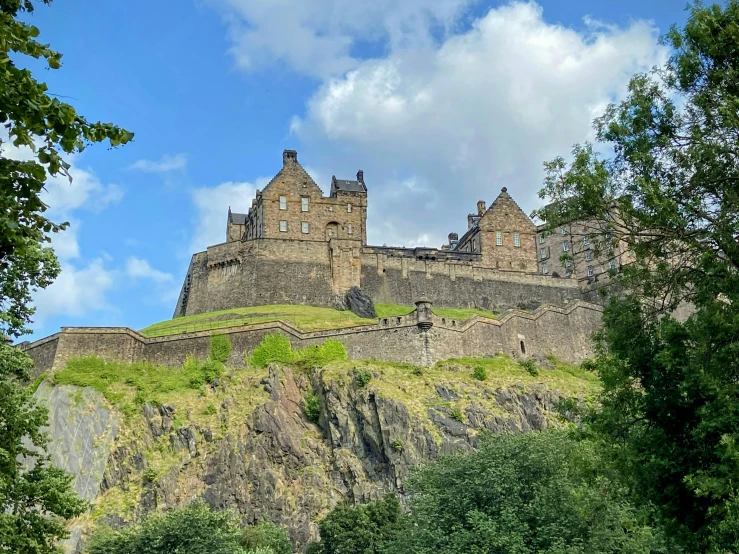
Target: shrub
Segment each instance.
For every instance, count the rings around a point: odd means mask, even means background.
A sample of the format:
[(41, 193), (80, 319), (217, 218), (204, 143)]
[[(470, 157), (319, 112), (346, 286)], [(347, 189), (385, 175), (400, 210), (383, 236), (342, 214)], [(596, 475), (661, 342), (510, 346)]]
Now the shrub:
[(204, 380), (207, 383), (211, 383), (217, 378), (223, 375), (224, 369), (222, 362), (215, 360), (211, 358), (207, 358), (203, 363), (201, 368)]
[(455, 406), (451, 409), (451, 411), (450, 416), (454, 419), (460, 422), (464, 422), (464, 416), (462, 412), (459, 407)]
[(523, 359), (518, 361), (519, 366), (526, 370), (530, 375), (535, 376), (539, 375), (538, 367), (537, 369), (535, 362), (531, 359)]
[(413, 373), (411, 374), (418, 376), (422, 376), (423, 374), (423, 369), (419, 366), (414, 366), (411, 372)]
[(391, 446), (394, 450), (399, 452), (403, 450), (403, 442), (397, 439), (391, 442)]
[(487, 378), (487, 373), (486, 369), (482, 366), (479, 366), (479, 365), (474, 368), (473, 373), (474, 378), (480, 381), (485, 381)]
[(203, 411), (203, 415), (213, 415), (217, 413), (217, 410), (214, 404), (210, 403)]
[(345, 345), (340, 341), (329, 338), (321, 344), (301, 349), (295, 353), (296, 359), (304, 365), (311, 367), (322, 367), (331, 362), (347, 360), (348, 357)]
[(263, 521), (256, 525), (247, 527), (243, 531), (242, 545), (249, 553), (266, 552), (277, 554), (292, 554), (293, 551), (291, 542), (287, 533), (283, 528), (267, 521)]
[(210, 339), (210, 351), (209, 358), (222, 364), (227, 361), (232, 349), (231, 343), (227, 336), (218, 334), (213, 334)]
[(287, 364), (293, 362), (296, 356), (292, 349), (290, 342), (284, 335), (276, 333), (266, 335), (252, 353), (251, 360), (252, 365), (259, 367), (266, 367), (269, 363), (276, 362)]
[(362, 370), (356, 373), (356, 381), (359, 388), (362, 388), (368, 384), (372, 378), (372, 373), (367, 370)]
[(317, 396), (309, 393), (304, 396), (303, 401), (303, 412), (307, 420), (313, 423), (318, 423), (320, 415), (320, 402)]

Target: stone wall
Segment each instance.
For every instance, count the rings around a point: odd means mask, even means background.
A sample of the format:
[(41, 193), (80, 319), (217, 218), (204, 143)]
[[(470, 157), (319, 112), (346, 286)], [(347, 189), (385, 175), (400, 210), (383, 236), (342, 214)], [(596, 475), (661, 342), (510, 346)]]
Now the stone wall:
[(574, 280), (557, 279), (547, 276), (479, 267), (476, 261), (477, 255), (466, 253), (449, 253), (432, 249), (392, 249), (372, 247), (359, 247), (357, 242), (332, 238), (331, 242), (296, 240), (259, 239), (254, 241), (222, 243), (193, 256), (174, 316), (189, 315), (230, 308), (274, 304), (300, 304), (333, 307), (336, 295), (357, 284), (378, 303), (409, 305), (419, 296), (427, 296), (438, 306), (451, 307), (515, 308), (521, 304), (546, 303), (560, 305), (585, 297)]
[[(332, 337), (343, 342), (351, 359), (378, 359), (429, 366), (439, 360), (463, 356), (483, 356), (503, 352), (515, 357), (542, 356), (552, 352), (565, 361), (578, 362), (592, 354), (591, 335), (600, 325), (602, 307), (576, 300), (563, 309), (546, 304), (532, 313), (511, 310), (497, 320), (475, 316), (465, 321), (431, 315), (430, 328), (422, 326), (417, 311), (405, 316), (380, 319), (372, 325), (318, 332), (302, 332), (290, 323), (282, 321), (233, 327), (217, 331), (228, 336), (232, 344), (230, 364), (237, 367), (243, 365), (245, 356), (269, 333), (282, 333), (298, 348), (319, 344)], [(148, 338), (128, 328), (76, 328), (64, 327), (57, 335), (57, 346), (54, 357), (50, 358), (49, 339), (19, 346), (36, 361), (38, 372), (62, 369), (70, 358), (91, 355), (128, 362), (145, 361), (167, 366), (180, 366), (190, 354), (203, 360), (208, 355), (211, 331), (180, 334), (166, 337)]]

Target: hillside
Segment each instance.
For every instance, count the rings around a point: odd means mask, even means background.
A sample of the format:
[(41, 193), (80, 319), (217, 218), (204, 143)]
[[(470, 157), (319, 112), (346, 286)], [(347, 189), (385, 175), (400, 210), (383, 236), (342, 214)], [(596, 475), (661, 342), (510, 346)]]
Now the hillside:
[[(527, 368), (504, 355), (492, 358), (447, 360), (427, 369), (408, 364), (348, 361), (330, 348), (318, 348), (292, 355), (290, 363), (250, 364), (241, 369), (226, 368), (213, 380), (213, 363), (190, 361), (180, 368), (108, 363), (96, 358), (75, 359), (38, 388), (37, 396), (51, 407), (52, 455), (57, 463), (77, 474), (76, 487), (95, 492), (94, 479), (100, 479), (100, 494), (92, 494), (93, 512), (75, 522), (74, 542), (99, 523), (120, 526), (147, 512), (184, 504), (200, 496), (217, 508), (234, 508), (248, 524), (266, 518), (287, 527), (296, 547), (317, 536), (316, 521), (338, 502), (364, 502), (390, 490), (399, 490), (410, 469), (442, 454), (473, 449), (480, 432), (529, 431), (563, 424), (556, 407), (564, 397), (588, 402), (600, 388), (596, 379), (585, 370), (549, 359)], [(81, 473), (74, 452), (84, 452), (94, 460), (108, 459), (99, 472)], [(107, 421), (104, 429), (97, 428), (92, 421)]]
[[(360, 318), (350, 311), (339, 311), (335, 309), (300, 305), (267, 305), (243, 308), (236, 308), (180, 317), (155, 323), (139, 331), (147, 337), (156, 337), (185, 332), (220, 329), (247, 324), (262, 323), (280, 320), (291, 323), (303, 331), (315, 331), (344, 328), (375, 323), (375, 319)], [(491, 311), (471, 308), (434, 308), (433, 312), (442, 317), (464, 320), (476, 315), (496, 319), (496, 314)], [(414, 310), (414, 307), (389, 304), (376, 304), (375, 308), (379, 318), (383, 318), (406, 315)]]

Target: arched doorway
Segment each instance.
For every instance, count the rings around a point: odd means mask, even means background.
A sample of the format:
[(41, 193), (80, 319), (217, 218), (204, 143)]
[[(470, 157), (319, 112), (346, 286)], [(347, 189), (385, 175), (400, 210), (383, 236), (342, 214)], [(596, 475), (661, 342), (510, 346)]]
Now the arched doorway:
[(336, 222), (329, 222), (326, 226), (325, 234), (327, 242), (333, 238), (338, 238), (339, 234), (339, 224)]

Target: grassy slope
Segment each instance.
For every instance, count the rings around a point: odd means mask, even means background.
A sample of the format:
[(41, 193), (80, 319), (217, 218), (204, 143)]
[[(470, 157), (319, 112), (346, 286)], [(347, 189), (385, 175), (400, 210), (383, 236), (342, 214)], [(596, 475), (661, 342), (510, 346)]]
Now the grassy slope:
[[(139, 331), (147, 337), (164, 336), (184, 332), (218, 329), (247, 324), (261, 323), (281, 320), (290, 322), (303, 331), (315, 331), (350, 327), (375, 323), (376, 319), (366, 319), (358, 317), (350, 311), (338, 311), (334, 309), (299, 305), (270, 305), (264, 306), (231, 309), (182, 317), (164, 321), (149, 326)], [(475, 309), (439, 308), (433, 310), (438, 316), (464, 320), (476, 315), (492, 318), (497, 316), (491, 312)], [(412, 307), (387, 304), (376, 304), (375, 308), (379, 318), (405, 315), (413, 311)]]

